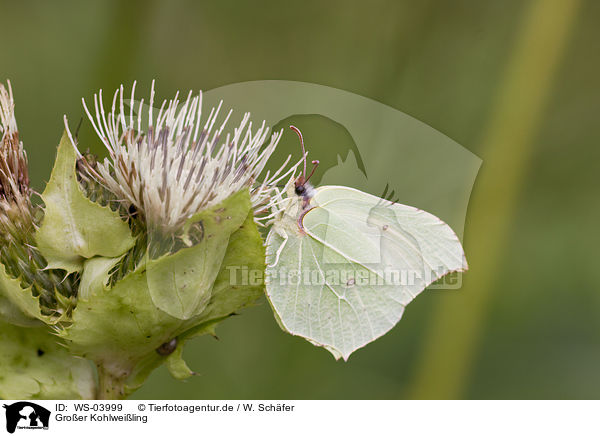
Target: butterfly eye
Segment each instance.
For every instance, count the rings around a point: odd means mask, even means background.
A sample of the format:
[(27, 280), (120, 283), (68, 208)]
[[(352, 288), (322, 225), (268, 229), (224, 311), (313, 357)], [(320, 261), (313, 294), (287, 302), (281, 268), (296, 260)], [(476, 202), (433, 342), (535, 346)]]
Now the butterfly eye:
[(306, 191), (304, 185), (300, 185), (295, 187), (295, 193), (300, 196), (301, 195)]

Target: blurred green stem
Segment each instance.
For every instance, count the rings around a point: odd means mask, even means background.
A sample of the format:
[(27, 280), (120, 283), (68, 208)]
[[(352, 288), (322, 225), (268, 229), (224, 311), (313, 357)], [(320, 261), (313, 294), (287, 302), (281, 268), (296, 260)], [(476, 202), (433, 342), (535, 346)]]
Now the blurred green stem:
[(497, 100), (483, 134), (481, 151), (484, 162), (473, 192), (467, 230), (466, 254), (471, 269), (464, 277), (464, 285), (459, 294), (441, 296), (433, 316), (434, 320), (425, 342), (425, 347), (416, 364), (417, 371), (408, 396), (414, 398), (454, 399), (464, 395), (480, 338), (485, 327), (485, 318), (495, 280), (501, 273), (499, 267), (520, 192), (533, 151), (533, 145), (553, 83), (554, 78), (576, 17), (579, 0), (533, 0), (528, 7), (515, 41), (515, 47), (507, 63), (506, 71), (498, 89)]

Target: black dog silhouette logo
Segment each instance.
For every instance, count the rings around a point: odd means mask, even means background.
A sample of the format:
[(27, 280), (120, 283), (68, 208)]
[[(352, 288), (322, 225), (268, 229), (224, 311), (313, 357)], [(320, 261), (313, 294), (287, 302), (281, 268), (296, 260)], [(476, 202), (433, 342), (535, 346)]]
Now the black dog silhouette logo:
[(6, 410), (6, 428), (9, 433), (14, 433), (17, 428), (22, 429), (48, 429), (51, 412), (43, 407), (31, 402), (21, 401), (23, 402), (17, 402), (10, 405), (2, 405)]

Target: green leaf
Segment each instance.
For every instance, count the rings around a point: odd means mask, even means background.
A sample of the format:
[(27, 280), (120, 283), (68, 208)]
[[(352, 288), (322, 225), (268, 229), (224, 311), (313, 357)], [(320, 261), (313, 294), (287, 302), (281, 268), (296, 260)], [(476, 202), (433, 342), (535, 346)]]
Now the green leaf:
[(41, 197), (45, 204), (44, 216), (41, 226), (36, 235), (37, 246), (48, 262), (48, 268), (60, 268), (70, 272), (82, 270), (84, 260), (95, 256), (118, 257), (134, 245), (134, 240), (127, 225), (116, 212), (91, 201), (80, 191), (75, 169), (77, 155), (65, 131), (59, 145), (57, 158), (49, 181)]
[[(168, 356), (163, 356), (155, 352), (151, 352), (140, 359), (127, 381), (125, 388), (126, 394), (129, 395), (141, 387), (152, 371), (158, 367), (167, 360)], [(208, 334), (216, 337), (215, 330), (216, 325), (230, 316), (226, 316), (187, 329), (183, 326), (184, 333), (177, 337), (178, 343), (178, 347), (182, 348), (186, 341), (192, 338), (203, 335)], [(190, 370), (193, 375), (194, 373)]]
[[(177, 339), (184, 340), (188, 340), (197, 337), (202, 336), (207, 334), (217, 338), (216, 331), (216, 326), (221, 322), (230, 317), (233, 313), (217, 318), (212, 319), (208, 321), (193, 325), (191, 328), (188, 323), (183, 329), (185, 331)], [(197, 323), (199, 319), (194, 319), (194, 322)]]
[(147, 354), (140, 359), (131, 373), (125, 384), (125, 394), (130, 395), (142, 386), (151, 373), (157, 368), (166, 360), (166, 356), (162, 356), (155, 352)]
[(0, 263), (0, 299), (2, 319), (16, 325), (27, 326), (36, 325), (35, 320), (41, 320), (48, 324), (54, 324), (61, 320), (59, 317), (52, 317), (42, 314), (39, 302), (39, 297), (34, 297), (32, 291), (32, 287), (24, 288), (21, 285), (21, 280), (10, 277), (6, 270), (4, 265)]
[(39, 321), (41, 320), (36, 319), (26, 316), (23, 312), (18, 306), (14, 304), (2, 294), (0, 294), (0, 319), (14, 325), (25, 327), (40, 326), (44, 324)]
[(39, 328), (22, 328), (0, 321), (0, 343), (2, 343), (2, 353), (0, 353), (0, 397), (7, 399), (93, 399), (95, 395), (95, 384), (93, 368), (89, 362), (79, 358), (71, 356), (66, 349), (57, 343), (57, 339), (46, 326)]
[(101, 291), (107, 284), (109, 280), (109, 272), (123, 257), (114, 258), (96, 257), (85, 262), (78, 289), (78, 297), (81, 299), (87, 299), (93, 294)]
[(189, 319), (201, 313), (209, 302), (213, 285), (218, 274), (227, 249), (230, 236), (240, 227), (248, 215), (251, 208), (249, 192), (245, 189), (229, 197), (218, 205), (201, 212), (190, 219), (187, 224), (188, 229), (193, 223), (199, 223), (203, 231), (202, 238), (195, 246), (181, 249), (177, 253), (147, 262), (147, 268), (150, 294), (157, 307), (174, 317), (181, 319)]
[[(215, 281), (209, 303), (199, 318), (203, 323), (201, 327), (213, 320), (220, 320), (253, 303), (263, 294), (264, 286), (265, 250), (261, 236), (253, 219), (252, 210), (242, 225), (231, 237), (218, 275)], [(207, 332), (202, 330), (202, 334)]]
[[(145, 268), (141, 267), (129, 274), (110, 289), (105, 286), (95, 289), (85, 298), (80, 298), (72, 316), (72, 324), (60, 332), (61, 337), (67, 340), (70, 350), (74, 353), (93, 360), (98, 364), (102, 364), (107, 371), (119, 378), (132, 373), (138, 363), (148, 354), (156, 354), (155, 350), (161, 345), (174, 337), (182, 321), (170, 316), (155, 306), (148, 291), (148, 285)], [(96, 278), (94, 283), (105, 283), (109, 273), (106, 273), (106, 279)]]
[(165, 362), (168, 370), (173, 377), (178, 380), (183, 380), (188, 378), (195, 374), (187, 365), (182, 356), (183, 352), (184, 342), (182, 341), (178, 343), (178, 344), (175, 350), (167, 357)]

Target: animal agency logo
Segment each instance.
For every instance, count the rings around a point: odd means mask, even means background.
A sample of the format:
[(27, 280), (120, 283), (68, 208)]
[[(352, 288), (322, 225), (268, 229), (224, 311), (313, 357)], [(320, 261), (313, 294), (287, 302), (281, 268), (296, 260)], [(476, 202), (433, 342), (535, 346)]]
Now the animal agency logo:
[(45, 408), (34, 403), (22, 401), (23, 402), (17, 402), (10, 405), (4, 405), (6, 417), (6, 428), (9, 433), (14, 433), (16, 429), (48, 429), (51, 412)]

